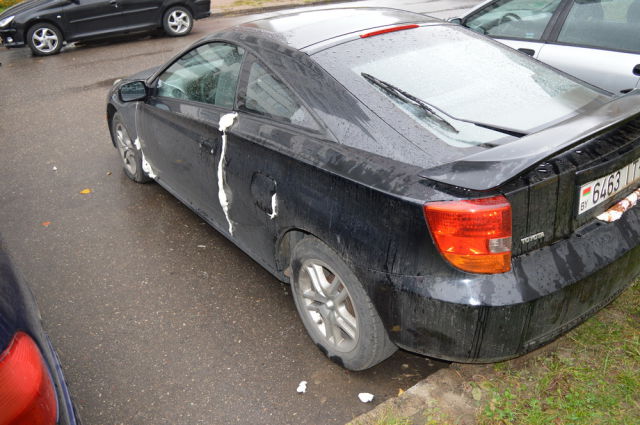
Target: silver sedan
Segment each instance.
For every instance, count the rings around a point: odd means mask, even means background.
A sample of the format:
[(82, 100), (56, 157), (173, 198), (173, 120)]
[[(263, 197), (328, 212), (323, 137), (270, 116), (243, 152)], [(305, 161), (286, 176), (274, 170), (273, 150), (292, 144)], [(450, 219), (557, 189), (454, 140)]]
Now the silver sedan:
[(462, 17), (454, 20), (471, 29), (487, 35), (585, 81), (614, 93), (624, 93), (640, 87), (640, 0), (490, 0), (480, 4)]

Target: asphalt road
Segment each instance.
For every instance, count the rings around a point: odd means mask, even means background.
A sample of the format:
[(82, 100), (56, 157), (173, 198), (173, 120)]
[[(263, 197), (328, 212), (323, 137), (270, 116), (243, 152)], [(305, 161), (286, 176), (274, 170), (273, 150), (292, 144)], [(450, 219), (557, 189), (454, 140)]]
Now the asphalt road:
[[(68, 381), (85, 424), (316, 424), (343, 423), (373, 407), (358, 402), (358, 392), (375, 393), (375, 404), (397, 394), (447, 364), (401, 351), (379, 366), (361, 373), (350, 373), (328, 361), (309, 340), (298, 317), (288, 289), (156, 184), (138, 185), (124, 177), (118, 156), (110, 141), (105, 121), (105, 98), (108, 87), (116, 79), (164, 62), (185, 46), (210, 32), (251, 18), (246, 16), (198, 21), (191, 36), (176, 39), (144, 37), (132, 40), (66, 48), (60, 55), (47, 58), (32, 58), (28, 49), (0, 50), (0, 232), (19, 268), (31, 284), (41, 307), (45, 327), (59, 352)], [(477, 1), (404, 2), (409, 9), (446, 16)], [(310, 381), (306, 395), (295, 393), (300, 380)], [(359, 4), (391, 4), (398, 8), (403, 2), (366, 1)]]

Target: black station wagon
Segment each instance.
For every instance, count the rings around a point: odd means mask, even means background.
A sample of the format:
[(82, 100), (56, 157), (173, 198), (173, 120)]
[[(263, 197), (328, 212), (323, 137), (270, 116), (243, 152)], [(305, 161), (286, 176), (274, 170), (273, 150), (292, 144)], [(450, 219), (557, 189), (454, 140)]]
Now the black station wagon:
[(210, 0), (27, 0), (9, 8), (0, 14), (0, 44), (8, 48), (22, 47), (28, 44), (34, 55), (43, 56), (57, 54), (65, 42), (83, 41), (161, 29), (169, 36), (184, 36), (191, 32), (194, 20), (210, 16)]
[(330, 359), (352, 370), (368, 369), (401, 348), (431, 356), (463, 362), (490, 362), (519, 355), (544, 344), (573, 327), (615, 298), (640, 272), (640, 208), (634, 207), (640, 192), (640, 96), (635, 92), (616, 98), (467, 29), (424, 16), (391, 9), (351, 8), (284, 14), (235, 27), (204, 38), (161, 67), (116, 83), (109, 94), (107, 112), (113, 142), (122, 157), (125, 173), (136, 182), (155, 180), (279, 279), (291, 283), (294, 302), (312, 340)]

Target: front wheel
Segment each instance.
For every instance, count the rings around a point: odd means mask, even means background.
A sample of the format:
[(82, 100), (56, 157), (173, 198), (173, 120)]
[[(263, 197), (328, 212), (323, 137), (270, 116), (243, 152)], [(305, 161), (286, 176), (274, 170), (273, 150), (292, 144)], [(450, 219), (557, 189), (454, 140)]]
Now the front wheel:
[(123, 169), (126, 175), (132, 180), (139, 183), (146, 183), (152, 181), (144, 171), (142, 165), (142, 153), (135, 145), (131, 139), (119, 113), (115, 113), (111, 125), (112, 138), (119, 152), (123, 165)]
[(170, 36), (183, 36), (188, 34), (191, 32), (193, 25), (193, 18), (191, 12), (184, 7), (180, 6), (169, 8), (165, 13), (163, 19), (163, 27), (166, 34)]
[(38, 23), (30, 28), (27, 34), (27, 42), (34, 55), (39, 56), (47, 56), (57, 54), (62, 47), (63, 39), (62, 35), (59, 29), (52, 24), (44, 23)]
[(376, 310), (358, 279), (336, 252), (314, 237), (306, 237), (296, 245), (291, 263), (293, 271), (292, 292), (296, 307), (306, 329), (314, 343), (333, 361), (347, 369), (357, 371), (369, 368), (383, 361), (396, 351), (397, 347), (391, 342)]

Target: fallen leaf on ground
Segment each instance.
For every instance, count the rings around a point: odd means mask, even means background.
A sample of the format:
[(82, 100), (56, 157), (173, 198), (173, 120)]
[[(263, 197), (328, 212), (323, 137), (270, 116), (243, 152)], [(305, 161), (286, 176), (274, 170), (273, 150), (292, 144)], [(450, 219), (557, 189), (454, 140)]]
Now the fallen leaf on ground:
[(479, 387), (474, 387), (472, 391), (472, 396), (474, 400), (479, 401), (481, 400), (482, 396), (482, 392)]
[(48, 227), (51, 223), (50, 221), (46, 221), (41, 223), (43, 225), (41, 226)]
[(81, 190), (80, 193), (80, 194), (84, 194), (84, 195), (92, 193), (92, 190), (88, 188)]

